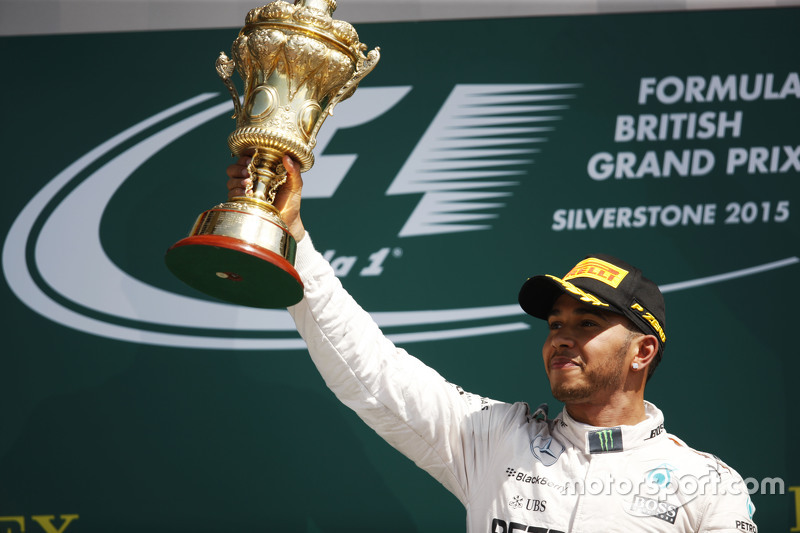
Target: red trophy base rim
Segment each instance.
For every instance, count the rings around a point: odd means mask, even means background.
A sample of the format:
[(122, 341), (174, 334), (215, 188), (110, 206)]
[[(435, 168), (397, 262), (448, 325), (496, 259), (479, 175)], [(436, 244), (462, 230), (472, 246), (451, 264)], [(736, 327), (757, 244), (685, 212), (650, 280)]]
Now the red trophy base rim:
[(284, 308), (298, 303), (303, 298), (303, 284), (298, 273), (290, 262), (275, 252), (233, 237), (218, 235), (195, 235), (180, 240), (167, 250), (165, 261), (170, 271), (186, 284), (206, 294), (225, 301), (250, 307), (271, 308)]

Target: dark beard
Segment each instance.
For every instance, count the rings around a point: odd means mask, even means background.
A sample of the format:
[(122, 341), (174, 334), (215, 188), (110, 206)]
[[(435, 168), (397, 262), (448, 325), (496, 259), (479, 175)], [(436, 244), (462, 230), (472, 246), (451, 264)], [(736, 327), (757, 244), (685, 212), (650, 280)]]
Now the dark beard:
[(551, 392), (555, 399), (564, 403), (586, 400), (599, 391), (620, 389), (624, 375), (625, 357), (634, 336), (631, 331), (624, 344), (605, 366), (583, 373), (588, 382), (570, 386), (563, 384), (551, 386)]

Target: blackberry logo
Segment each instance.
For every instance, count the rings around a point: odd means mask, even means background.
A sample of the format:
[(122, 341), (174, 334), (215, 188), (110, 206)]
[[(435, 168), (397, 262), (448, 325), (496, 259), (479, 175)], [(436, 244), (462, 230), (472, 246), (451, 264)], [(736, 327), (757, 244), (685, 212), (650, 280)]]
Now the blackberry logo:
[(566, 494), (569, 483), (565, 484), (555, 483), (553, 480), (541, 475), (535, 475), (509, 467), (506, 470), (506, 474), (509, 478), (513, 478), (517, 482), (540, 486), (544, 486), (554, 490), (562, 494)]

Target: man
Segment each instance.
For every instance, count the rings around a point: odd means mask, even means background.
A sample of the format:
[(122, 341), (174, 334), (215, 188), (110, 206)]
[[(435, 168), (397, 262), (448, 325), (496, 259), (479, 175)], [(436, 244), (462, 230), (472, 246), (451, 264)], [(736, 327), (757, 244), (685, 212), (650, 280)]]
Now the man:
[[(542, 407), (532, 415), (525, 403), (506, 404), (467, 393), (391, 343), (342, 287), (329, 264), (315, 251), (300, 218), (301, 177), (296, 163), (285, 157), (288, 178), (274, 202), (298, 243), (296, 267), (305, 285), (304, 301), (289, 309), (313, 359), (331, 391), (386, 440), (439, 481), (461, 501), (467, 510), (467, 531), (497, 533), (528, 532), (686, 532), (757, 531), (752, 519), (754, 509), (740, 475), (713, 456), (695, 451), (664, 430), (663, 414), (653, 405), (644, 401), (644, 385), (660, 360), (666, 342), (664, 301), (659, 288), (636, 268), (610, 256), (592, 256), (580, 262), (565, 277), (537, 276), (524, 283), (518, 299), (525, 312), (548, 321), (550, 331), (542, 347), (543, 360), (554, 396), (565, 403), (565, 410), (551, 421)], [(229, 197), (247, 194), (247, 157), (228, 167)]]

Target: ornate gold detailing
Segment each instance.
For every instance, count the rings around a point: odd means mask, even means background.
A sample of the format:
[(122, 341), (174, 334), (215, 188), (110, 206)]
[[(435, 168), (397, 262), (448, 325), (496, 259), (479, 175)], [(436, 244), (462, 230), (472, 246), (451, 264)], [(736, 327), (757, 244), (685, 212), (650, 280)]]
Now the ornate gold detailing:
[(320, 116), (322, 110), (319, 104), (313, 100), (308, 100), (303, 106), (299, 112), (297, 117), (299, 130), (309, 139)]
[(238, 118), (241, 114), (241, 106), (237, 92), (235, 87), (230, 79), (235, 69), (235, 62), (229, 59), (224, 52), (220, 52), (220, 56), (216, 59), (216, 71), (228, 89), (234, 101), (234, 106), (235, 110), (233, 118)]
[[(243, 196), (234, 198), (201, 214), (187, 237), (170, 246), (165, 258), (167, 266), (176, 276), (195, 289), (223, 300), (253, 307), (278, 308), (294, 305), (303, 297), (303, 282), (293, 266), (297, 243), (274, 205), (277, 192), (288, 176), (281, 160), (286, 153), (299, 162), (302, 172), (310, 169), (315, 161), (312, 152), (320, 126), (338, 103), (351, 95), (361, 81), (374, 67), (380, 56), (377, 48), (365, 55), (366, 48), (351, 25), (331, 18), (336, 6), (336, 0), (296, 0), (294, 5), (278, 0), (248, 12), (243, 28), (231, 46), (231, 59), (222, 51), (216, 61), (216, 71), (230, 93), (234, 105), (236, 126), (228, 138), (228, 145), (235, 155), (251, 156), (248, 168), (252, 182)], [(233, 72), (238, 72), (244, 83), (242, 100), (232, 80)]]
[[(261, 184), (254, 185), (254, 194), (261, 200), (271, 203), (276, 189), (285, 178), (283, 168), (278, 168), (282, 154), (289, 154), (300, 163), (302, 172), (310, 169), (314, 161), (312, 152), (319, 129), (338, 103), (352, 95), (359, 83), (374, 67), (380, 56), (377, 48), (365, 55), (366, 45), (361, 43), (355, 30), (349, 23), (331, 18), (336, 6), (335, 0), (297, 0), (294, 5), (278, 0), (250, 11), (245, 18), (245, 24), (232, 46), (233, 61), (223, 54), (217, 59), (217, 71), (231, 93), (236, 111), (236, 128), (228, 140), (231, 151), (238, 155), (255, 151), (259, 156), (253, 159), (251, 175)], [(234, 68), (244, 80), (244, 103), (240, 106), (238, 93), (230, 80)]]
[(278, 104), (279, 100), (279, 96), (274, 87), (267, 85), (262, 85), (254, 89), (253, 96), (250, 101), (250, 108), (248, 112), (252, 120), (261, 120), (268, 116), (274, 111)]

